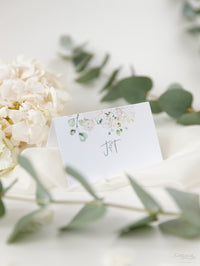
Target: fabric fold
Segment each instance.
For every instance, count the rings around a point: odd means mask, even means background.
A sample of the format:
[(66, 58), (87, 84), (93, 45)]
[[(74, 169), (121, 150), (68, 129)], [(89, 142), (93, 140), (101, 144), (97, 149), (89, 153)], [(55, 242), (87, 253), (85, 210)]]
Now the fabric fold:
[[(171, 119), (164, 123), (158, 123), (157, 129), (162, 152), (163, 154), (163, 160), (161, 163), (135, 171), (129, 171), (129, 174), (135, 178), (142, 185), (150, 187), (164, 187), (169, 186), (184, 189), (191, 189), (189, 190), (200, 188), (200, 126), (182, 126), (177, 124)], [(48, 189), (56, 191), (59, 195), (59, 190), (69, 192), (78, 191), (82, 191), (82, 188), (78, 185), (72, 187), (68, 187), (67, 180), (67, 176), (63, 168), (61, 155), (58, 148), (28, 148), (21, 153), (31, 160), (43, 183)], [(18, 165), (14, 170), (7, 175), (7, 178), (3, 178), (3, 182), (7, 184), (11, 182), (11, 179), (18, 178), (19, 182), (14, 186), (10, 193), (25, 195), (32, 195), (35, 190), (35, 186), (34, 182), (30, 177), (28, 173)], [(101, 191), (116, 190), (129, 184), (124, 173), (119, 173), (119, 175), (106, 179), (103, 176), (99, 181), (94, 184), (95, 189)]]

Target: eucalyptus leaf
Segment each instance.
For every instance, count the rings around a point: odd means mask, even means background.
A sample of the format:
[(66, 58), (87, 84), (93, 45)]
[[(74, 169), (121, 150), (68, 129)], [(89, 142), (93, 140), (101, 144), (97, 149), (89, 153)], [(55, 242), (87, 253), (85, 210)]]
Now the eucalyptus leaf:
[(124, 235), (133, 231), (137, 229), (146, 228), (151, 223), (157, 220), (157, 219), (156, 215), (152, 214), (147, 216), (146, 216), (126, 226), (119, 230), (119, 234), (122, 235)]
[(117, 75), (119, 74), (120, 68), (117, 68), (119, 69), (114, 70), (108, 80), (104, 86), (101, 91), (103, 91), (109, 88), (113, 85), (113, 83), (116, 79)]
[(75, 120), (76, 119), (72, 118), (68, 120), (68, 124), (70, 127), (74, 127), (75, 125)]
[(40, 213), (43, 209), (44, 208), (41, 208), (28, 214), (20, 219), (16, 224), (14, 228), (7, 241), (9, 244), (13, 243), (17, 241), (23, 236), (33, 231), (33, 228), (36, 229), (38, 224), (36, 220), (34, 220), (35, 216)]
[(149, 102), (150, 104), (152, 113), (156, 113), (155, 114), (163, 112), (162, 111), (162, 110), (159, 104), (158, 100), (150, 100)]
[(81, 50), (77, 53), (74, 53), (72, 60), (75, 66), (76, 67), (78, 68), (82, 63), (90, 54), (88, 52)]
[(145, 208), (150, 212), (148, 213), (157, 213), (162, 210), (161, 206), (157, 203), (153, 197), (148, 193), (135, 181), (129, 176), (127, 174), (127, 176), (132, 187), (143, 204)]
[(104, 58), (100, 67), (102, 71), (103, 68), (107, 63), (110, 57), (109, 53), (108, 55), (107, 53)]
[(82, 84), (90, 82), (99, 77), (99, 76), (101, 72), (101, 71), (108, 61), (109, 60), (109, 56), (107, 53), (103, 60), (101, 65), (98, 67), (96, 67), (92, 68), (85, 73), (81, 76), (76, 79), (77, 82), (80, 83), (84, 83)]
[(105, 215), (106, 211), (106, 207), (101, 203), (97, 204), (99, 205), (85, 205), (72, 220), (69, 224), (59, 229), (62, 231), (66, 231), (69, 230), (76, 229), (83, 226), (87, 224), (95, 221), (101, 218)]
[(159, 104), (162, 110), (163, 110), (171, 116), (175, 118), (177, 118), (184, 114), (188, 112), (188, 108), (191, 108), (193, 97), (191, 93), (183, 89), (170, 89), (160, 96), (159, 100)]
[(146, 101), (146, 95), (148, 91), (152, 88), (152, 81), (150, 78), (143, 76), (133, 76), (126, 78), (119, 81), (116, 85), (112, 86), (110, 90), (109, 89), (108, 94), (103, 97), (102, 101), (111, 101), (115, 100), (119, 98), (123, 98), (128, 102), (132, 104), (141, 102)]
[(75, 80), (79, 83), (87, 83), (97, 78), (98, 77), (99, 77), (101, 70), (101, 68), (100, 67), (97, 67), (93, 68), (88, 71), (84, 74)]
[(87, 42), (85, 42), (79, 45), (74, 47), (73, 52), (74, 55), (78, 55), (84, 52), (88, 54), (89, 53), (85, 51), (85, 47), (87, 44)]
[(187, 19), (191, 19), (190, 20), (195, 18), (196, 14), (196, 12), (194, 8), (187, 2), (185, 2), (183, 6), (183, 14)]
[(34, 168), (30, 162), (27, 158), (21, 155), (18, 156), (18, 161), (21, 166), (32, 176), (36, 183), (37, 187), (36, 195), (38, 204), (39, 205), (43, 206), (49, 204), (52, 200), (51, 196), (47, 189), (45, 187), (41, 182)]
[(4, 216), (6, 212), (5, 207), (5, 206), (2, 199), (1, 198), (0, 196), (0, 218)]
[(198, 25), (194, 25), (196, 26), (193, 26), (187, 29), (189, 33), (193, 34), (197, 34), (195, 35), (200, 34), (200, 26)]
[(74, 169), (70, 167), (66, 167), (65, 169), (66, 173), (67, 173), (77, 180), (86, 190), (93, 198), (97, 200), (101, 200), (95, 193), (92, 187), (88, 182), (79, 172)]
[(70, 135), (72, 135), (73, 136), (76, 132), (77, 131), (73, 129), (71, 130), (70, 131)]
[(83, 126), (84, 122), (85, 121), (81, 119), (78, 121), (79, 125)]
[(200, 227), (200, 213), (199, 196), (198, 194), (181, 191), (171, 188), (166, 188), (167, 192), (172, 196), (176, 203), (183, 213), (183, 216), (185, 220), (198, 227)]
[(150, 78), (142, 76), (132, 76), (130, 77), (122, 80), (116, 85), (119, 89), (121, 94), (125, 99), (128, 102), (132, 104), (141, 102), (146, 101), (146, 95), (148, 91), (152, 88), (152, 81)]
[(64, 48), (68, 50), (71, 50), (73, 47), (73, 42), (71, 37), (69, 36), (61, 36), (60, 39), (60, 45)]
[(118, 99), (124, 97), (121, 94), (120, 90), (114, 86), (113, 86), (108, 90), (107, 94), (102, 97), (101, 102), (109, 102), (114, 101)]
[(4, 190), (1, 180), (0, 181), (0, 217), (3, 217), (4, 216), (6, 212), (5, 207), (3, 202), (2, 197), (4, 194)]
[(81, 132), (80, 131), (79, 136), (80, 140), (83, 142), (86, 140), (88, 136), (87, 133)]
[(92, 54), (87, 53), (86, 55), (79, 64), (80, 65), (77, 65), (76, 71), (79, 72), (80, 72), (84, 71), (92, 59), (94, 55)]
[(181, 84), (177, 83), (173, 83), (169, 85), (167, 89), (168, 90), (179, 89), (183, 89), (183, 86)]
[(184, 114), (178, 118), (177, 122), (180, 124), (185, 125), (199, 125), (200, 123), (200, 112), (193, 112), (195, 113), (190, 113)]
[(3, 194), (3, 190), (4, 190), (1, 180), (0, 181), (0, 198)]
[(18, 179), (14, 179), (9, 186), (3, 189), (3, 196), (5, 194), (17, 183)]
[(193, 238), (198, 236), (199, 234), (200, 236), (200, 225), (199, 227), (195, 226), (182, 218), (177, 218), (179, 219), (175, 219), (159, 224), (160, 229), (163, 231), (163, 232), (172, 234), (180, 237), (187, 238)]

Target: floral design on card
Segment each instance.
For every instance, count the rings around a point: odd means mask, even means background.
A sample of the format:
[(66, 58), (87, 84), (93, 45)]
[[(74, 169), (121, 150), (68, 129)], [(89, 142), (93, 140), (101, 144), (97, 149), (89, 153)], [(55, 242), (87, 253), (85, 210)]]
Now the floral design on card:
[[(53, 119), (47, 145), (47, 147), (59, 147), (63, 162), (64, 167), (69, 166), (79, 169), (88, 180), (95, 182), (103, 178), (107, 179), (118, 175), (127, 171), (132, 171), (146, 167), (162, 161), (162, 157), (150, 106), (148, 102), (125, 106), (118, 108), (112, 108), (85, 113), (81, 113), (68, 116), (58, 117)], [(69, 184), (72, 185), (76, 183), (71, 175), (67, 176)]]
[(88, 138), (89, 132), (91, 132), (95, 127), (100, 126), (107, 129), (108, 135), (117, 134), (115, 135), (120, 136), (124, 131), (128, 129), (128, 125), (134, 122), (134, 113), (133, 106), (131, 106), (127, 108), (121, 107), (109, 109), (106, 112), (103, 110), (95, 112), (87, 113), (84, 117), (80, 117), (80, 114), (78, 114), (74, 117), (70, 117), (68, 120), (68, 124), (70, 127), (70, 134), (71, 136), (78, 135), (80, 141), (84, 142)]

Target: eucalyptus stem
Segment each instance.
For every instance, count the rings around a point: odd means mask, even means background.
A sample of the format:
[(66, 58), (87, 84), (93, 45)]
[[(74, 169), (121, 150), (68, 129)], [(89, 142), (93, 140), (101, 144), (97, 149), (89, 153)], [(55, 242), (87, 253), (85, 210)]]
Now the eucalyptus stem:
[[(132, 206), (125, 205), (109, 202), (103, 202), (103, 204), (107, 207), (115, 208), (120, 209), (138, 212), (147, 213), (151, 213), (151, 210), (140, 208)], [(102, 201), (95, 201), (75, 200), (77, 201), (69, 200), (52, 200), (51, 203), (54, 204), (73, 205), (100, 205), (98, 204)], [(27, 202), (34, 202), (42, 204), (42, 203), (46, 203), (45, 201), (37, 199), (34, 200), (34, 199), (25, 198), (13, 196), (3, 195), (4, 198), (10, 200), (22, 201)], [(156, 214), (160, 215), (169, 216), (181, 216), (181, 213), (169, 212), (164, 211), (160, 211)]]
[(159, 97), (153, 94), (148, 92), (146, 95), (147, 95), (149, 101), (150, 100), (158, 100), (159, 98)]

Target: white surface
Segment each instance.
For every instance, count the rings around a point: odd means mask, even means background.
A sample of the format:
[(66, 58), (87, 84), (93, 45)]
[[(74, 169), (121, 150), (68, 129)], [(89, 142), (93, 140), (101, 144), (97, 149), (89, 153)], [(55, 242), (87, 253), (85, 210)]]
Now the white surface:
[[(123, 64), (127, 65), (127, 72), (129, 64), (133, 64), (137, 73), (150, 75), (155, 82), (155, 94), (162, 93), (171, 82), (178, 81), (195, 94), (195, 105), (199, 106), (199, 57), (195, 43), (184, 34), (179, 13), (178, 1), (170, 0), (129, 0), (100, 0), (92, 0), (22, 1), (1, 0), (0, 47), (1, 57), (6, 60), (10, 60), (20, 53), (40, 59), (54, 68), (68, 75), (68, 83), (74, 99), (67, 109), (67, 113), (88, 111), (103, 108), (109, 104), (100, 105), (96, 89), (90, 88), (84, 89), (75, 84), (71, 85), (70, 68), (67, 73), (66, 64), (59, 61), (56, 56), (58, 37), (64, 33), (70, 33), (79, 41), (89, 40), (92, 46), (99, 54), (103, 56), (104, 51), (109, 51), (113, 57), (110, 67)], [(127, 239), (118, 239), (115, 233), (116, 229), (134, 219), (136, 215), (125, 212), (113, 210), (108, 213), (106, 218), (81, 233), (76, 233), (60, 236), (55, 229), (68, 221), (77, 208), (56, 208), (55, 222), (42, 232), (14, 246), (8, 246), (4, 244), (6, 238), (15, 221), (23, 214), (28, 213), (30, 205), (7, 201), (8, 215), (0, 223), (0, 266), (65, 265), (74, 266), (98, 266), (102, 265), (117, 266), (133, 265), (142, 266), (150, 265), (155, 266), (195, 265), (200, 265), (199, 249), (200, 249), (199, 239), (192, 241), (187, 241), (169, 236), (163, 237), (160, 232), (152, 233), (146, 233), (143, 237), (136, 235)], [(176, 151), (177, 167), (178, 178), (174, 172), (174, 167), (170, 167), (170, 160), (166, 160), (161, 177), (160, 172), (155, 170), (155, 185), (163, 178), (169, 182), (173, 183), (175, 176), (178, 184), (184, 186), (193, 187), (198, 184), (199, 146), (195, 144), (195, 136), (198, 143), (199, 126), (186, 128), (180, 127), (176, 130), (170, 128), (173, 123), (166, 123), (169, 119), (165, 117), (161, 120), (156, 118), (156, 124), (159, 129), (160, 137), (163, 141), (161, 145), (165, 158), (172, 157)], [(110, 200), (138, 204), (129, 187), (125, 187), (117, 190), (101, 193)], [(160, 197), (167, 210), (174, 207), (163, 192), (154, 188), (153, 193)], [(141, 177), (141, 181), (152, 186), (152, 180), (148, 183), (148, 174), (144, 171)], [(67, 196), (76, 198), (83, 195), (79, 192), (70, 192)]]

